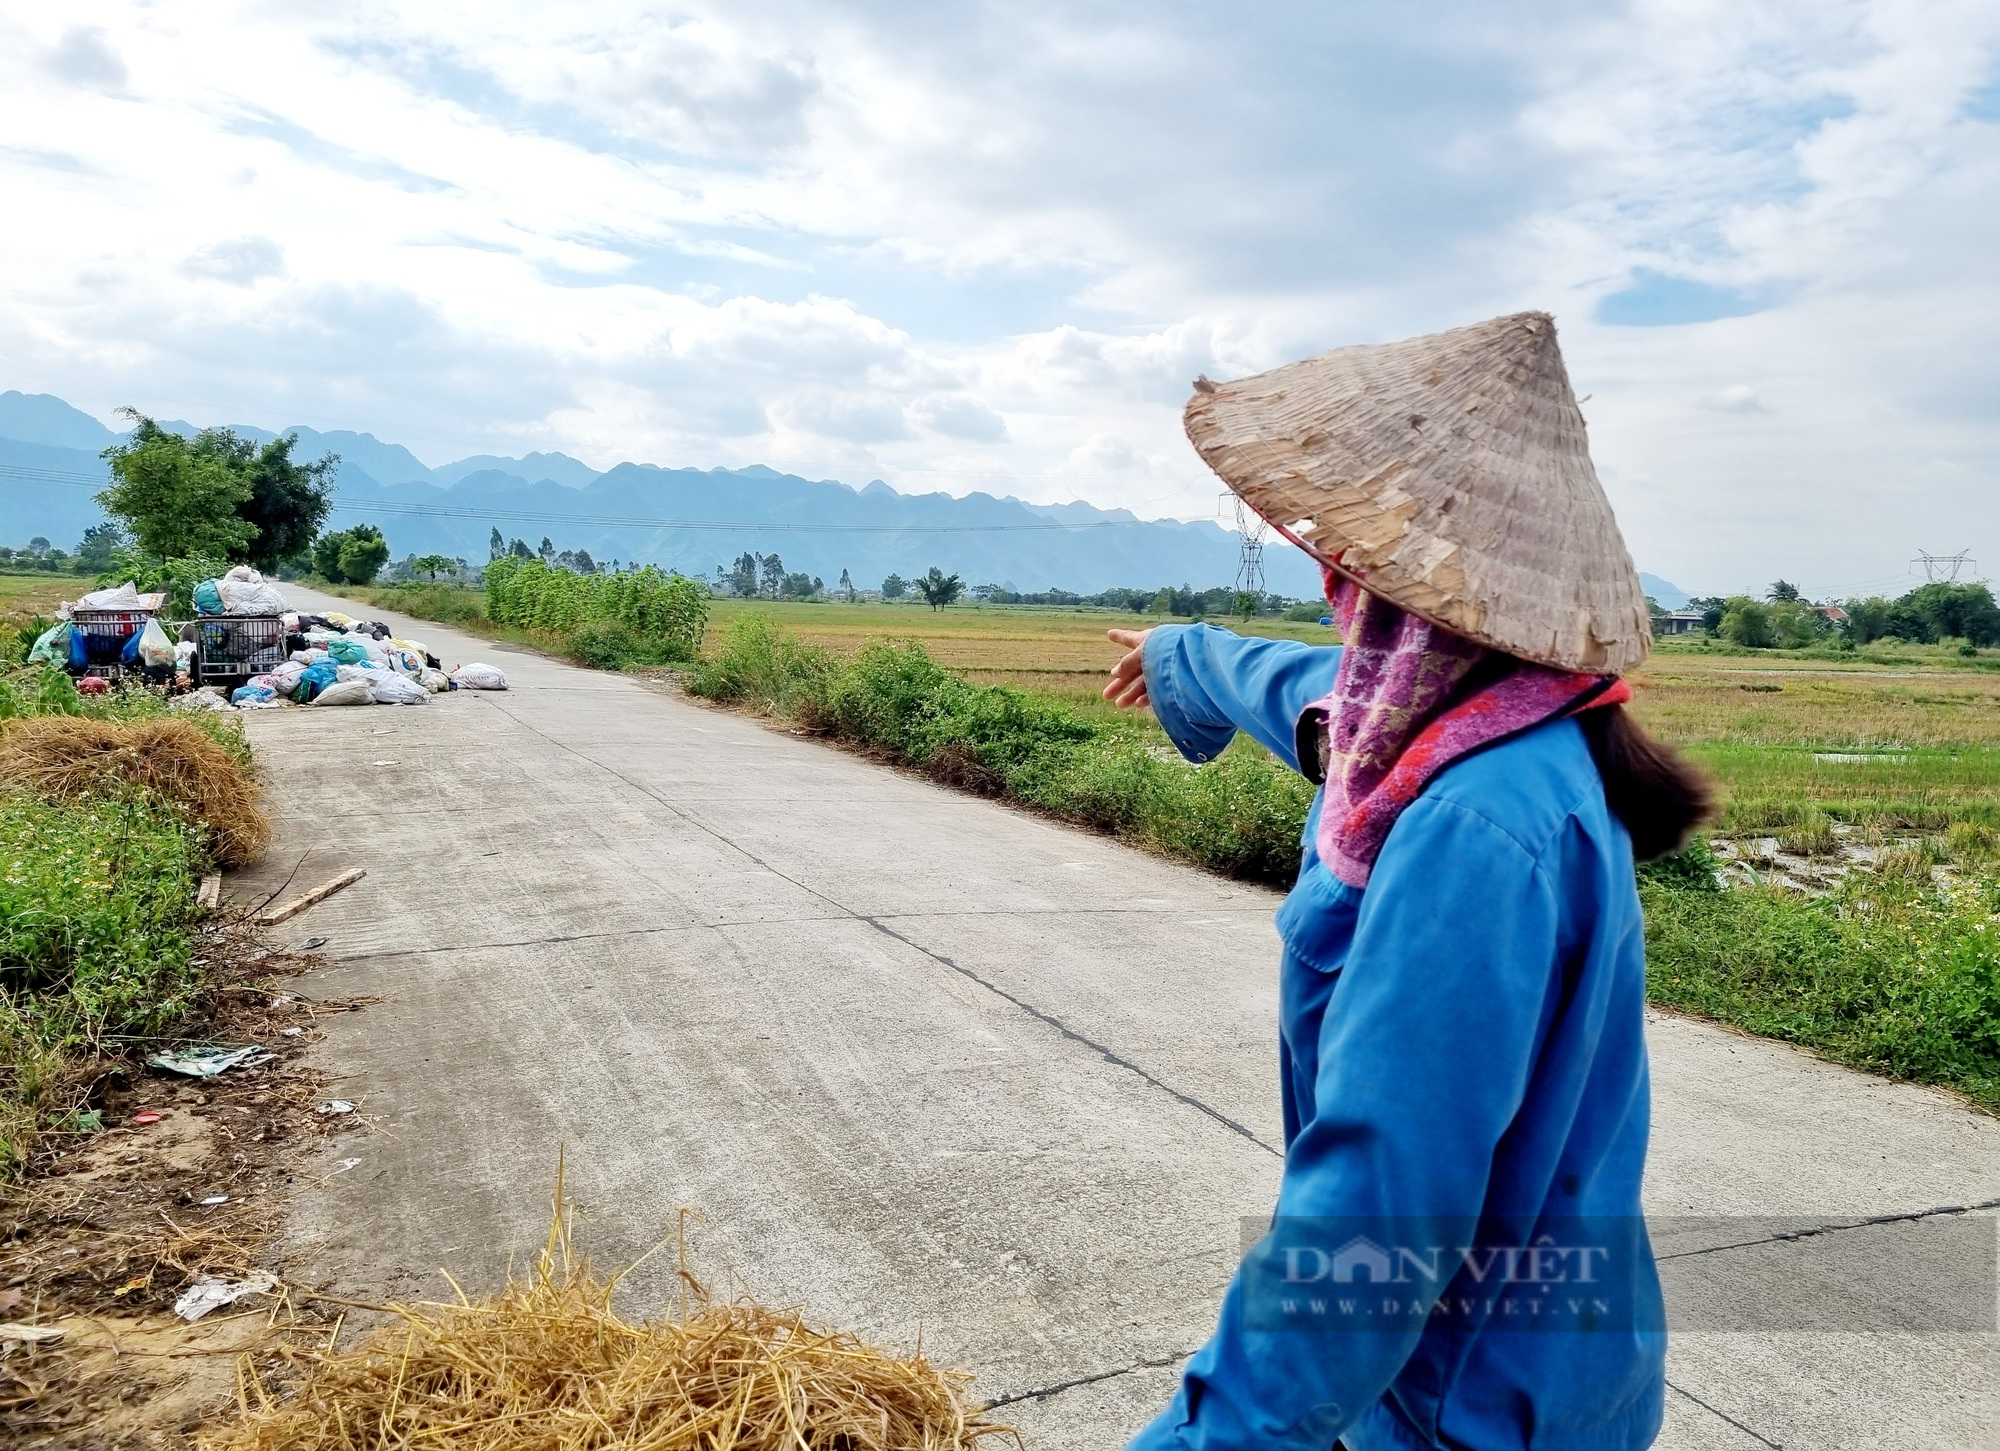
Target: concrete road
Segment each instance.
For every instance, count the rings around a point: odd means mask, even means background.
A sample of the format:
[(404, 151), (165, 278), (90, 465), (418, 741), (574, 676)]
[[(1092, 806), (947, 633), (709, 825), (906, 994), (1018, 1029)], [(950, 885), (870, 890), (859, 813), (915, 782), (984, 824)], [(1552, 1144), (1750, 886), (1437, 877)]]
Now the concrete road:
[[(673, 1231), (683, 1205), (700, 1212), (696, 1261), (714, 1280), (971, 1369), (1037, 1448), (1114, 1448), (1166, 1400), (1179, 1361), (1205, 1337), (1248, 1217), (1268, 1212), (1279, 1173), (1272, 895), (996, 804), (954, 793), (766, 725), (421, 622), (390, 620), (452, 663), (486, 658), (509, 672), (510, 692), (441, 696), (425, 707), (275, 711), (247, 717), (280, 822), (270, 859), (231, 882), (238, 897), (364, 865), (368, 878), (283, 929), (329, 938), (312, 996), (380, 995), (378, 1007), (333, 1021), (319, 1055), (374, 1126), (335, 1149), (296, 1206), (297, 1277), (365, 1297), (440, 1293), (439, 1268), (489, 1284), (541, 1242), (559, 1150), (565, 1150), (582, 1241), (602, 1264), (621, 1265)], [(2000, 1446), (2000, 1349), (1993, 1334), (1939, 1331), (1923, 1303), (1870, 1330), (1806, 1327), (1709, 1328), (1749, 1284), (1805, 1298), (1841, 1326), (1851, 1288), (1830, 1245), (1866, 1248), (1853, 1234), (1919, 1235), (2000, 1199), (2000, 1124), (1934, 1093), (1853, 1074), (1776, 1045), (1661, 1016), (1651, 1024), (1657, 1118), (1648, 1193), (1678, 1314), (1664, 1446), (1684, 1449)], [(671, 1256), (659, 1256), (628, 1280), (630, 1309), (657, 1307), (672, 1288)], [(1882, 1214), (1917, 1216), (1894, 1225), (1781, 1237)], [(1668, 1217), (1768, 1215), (1761, 1227)], [(336, 604), (297, 589), (301, 608)]]

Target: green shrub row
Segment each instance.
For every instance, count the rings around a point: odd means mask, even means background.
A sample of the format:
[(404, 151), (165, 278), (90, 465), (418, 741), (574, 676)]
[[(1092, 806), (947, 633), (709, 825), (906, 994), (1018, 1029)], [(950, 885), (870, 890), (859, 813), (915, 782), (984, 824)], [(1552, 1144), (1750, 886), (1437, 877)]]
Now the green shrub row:
[(1139, 723), (1090, 716), (1063, 702), (1002, 686), (978, 686), (945, 669), (916, 643), (880, 641), (846, 658), (800, 642), (754, 614), (735, 622), (720, 648), (692, 671), (688, 685), (695, 694), (742, 705), (887, 752), (960, 787), (1009, 796), (1241, 878), (1284, 886), (1297, 875), (1300, 833), (1314, 788), (1261, 751), (1242, 743), (1214, 762), (1194, 768), (1179, 760)]
[(601, 639), (617, 639), (628, 657), (637, 650), (649, 653), (662, 662), (692, 660), (701, 642), (708, 616), (708, 590), (692, 579), (651, 568), (610, 575), (582, 574), (550, 566), (537, 559), (499, 558), (489, 564), (486, 578), (487, 614), (496, 624), (568, 634), (593, 626)]

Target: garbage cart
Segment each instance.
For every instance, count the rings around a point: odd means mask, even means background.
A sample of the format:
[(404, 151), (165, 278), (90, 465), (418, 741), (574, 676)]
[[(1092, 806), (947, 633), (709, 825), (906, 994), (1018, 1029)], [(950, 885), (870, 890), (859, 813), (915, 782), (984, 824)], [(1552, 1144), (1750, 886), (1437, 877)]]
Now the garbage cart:
[(181, 639), (192, 639), (197, 648), (192, 663), (192, 684), (196, 687), (215, 685), (233, 689), (259, 674), (268, 673), (287, 658), (286, 633), (282, 616), (274, 615), (230, 615), (203, 617), (182, 627)]
[(139, 655), (139, 639), (148, 624), (155, 620), (166, 596), (162, 593), (138, 594), (136, 606), (108, 609), (73, 607), (70, 617), (70, 652), (68, 666), (71, 675), (115, 679), (126, 674), (140, 675), (143, 668)]

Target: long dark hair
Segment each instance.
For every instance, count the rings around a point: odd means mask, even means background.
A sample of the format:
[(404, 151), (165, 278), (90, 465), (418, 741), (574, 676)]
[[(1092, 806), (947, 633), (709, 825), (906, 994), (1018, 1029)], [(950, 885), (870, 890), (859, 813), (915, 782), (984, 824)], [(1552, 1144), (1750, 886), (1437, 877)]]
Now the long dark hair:
[(1701, 772), (1673, 749), (1649, 736), (1628, 714), (1621, 704), (1584, 710), (1577, 718), (1603, 782), (1607, 803), (1629, 831), (1636, 861), (1644, 861), (1680, 850), (1694, 829), (1715, 813), (1714, 789)]

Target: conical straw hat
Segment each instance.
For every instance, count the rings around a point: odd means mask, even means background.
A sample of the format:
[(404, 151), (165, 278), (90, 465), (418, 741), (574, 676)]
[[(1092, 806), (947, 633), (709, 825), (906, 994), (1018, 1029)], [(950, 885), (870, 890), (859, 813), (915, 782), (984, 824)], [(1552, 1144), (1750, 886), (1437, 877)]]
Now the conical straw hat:
[(1264, 518), (1320, 559), (1382, 598), (1489, 647), (1560, 669), (1615, 675), (1643, 661), (1651, 646), (1650, 610), (1589, 456), (1585, 424), (1571, 391), (1550, 315), (1531, 311), (1400, 343), (1346, 347), (1231, 383), (1200, 381), (1184, 412), (1187, 436), (1216, 473)]

